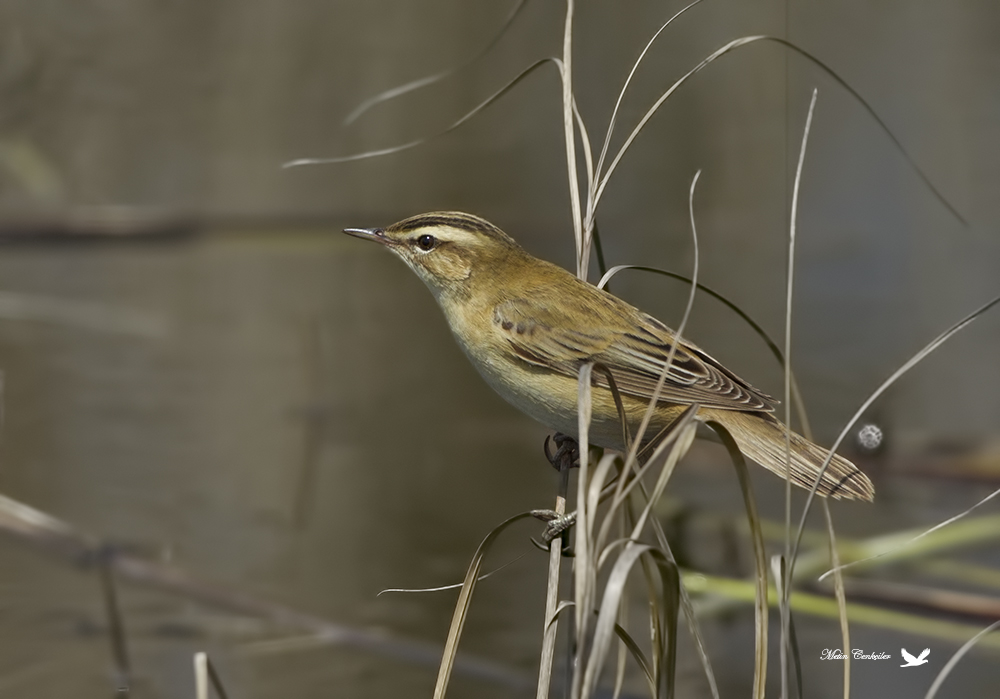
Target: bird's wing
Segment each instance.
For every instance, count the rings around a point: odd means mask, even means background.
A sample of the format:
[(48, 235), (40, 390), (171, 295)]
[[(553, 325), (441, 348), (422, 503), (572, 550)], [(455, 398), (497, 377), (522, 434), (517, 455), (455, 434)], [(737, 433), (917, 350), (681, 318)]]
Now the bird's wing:
[[(548, 303), (543, 292), (536, 298), (509, 299), (494, 307), (493, 322), (516, 355), (525, 362), (575, 377), (582, 363), (599, 362), (609, 369), (621, 393), (649, 400), (652, 396), (672, 350), (676, 348), (658, 400), (664, 402), (685, 404), (698, 403), (705, 407), (746, 411), (773, 411), (774, 400), (754, 388), (696, 347), (683, 341), (678, 343), (672, 331), (659, 321), (606, 294), (589, 298), (593, 303), (574, 305), (572, 313), (561, 311), (558, 304)], [(599, 385), (608, 386), (607, 378), (595, 371), (593, 380)]]
[(924, 660), (929, 654), (930, 653), (930, 649), (926, 647), (916, 659), (918, 661)]
[(909, 663), (917, 662), (917, 658), (911, 654), (907, 652), (906, 648), (901, 648), (901, 653), (904, 660)]

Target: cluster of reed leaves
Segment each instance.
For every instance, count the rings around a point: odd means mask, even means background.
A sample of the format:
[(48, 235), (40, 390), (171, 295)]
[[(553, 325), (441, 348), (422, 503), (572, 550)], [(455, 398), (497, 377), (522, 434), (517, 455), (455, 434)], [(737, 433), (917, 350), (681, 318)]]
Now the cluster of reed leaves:
[[(685, 455), (695, 435), (697, 405), (692, 406), (656, 440), (652, 454), (639, 453), (652, 406), (637, 435), (629, 435), (623, 418), (626, 454), (603, 454), (592, 463), (588, 440), (592, 371), (607, 371), (599, 365), (584, 365), (579, 374), (579, 421), (580, 467), (577, 481), (571, 595), (560, 600), (563, 555), (559, 536), (550, 543), (548, 588), (537, 697), (550, 697), (557, 634), (561, 622), (570, 628), (570, 698), (593, 697), (607, 675), (613, 650), (617, 648), (613, 674), (614, 696), (620, 696), (630, 658), (654, 697), (673, 696), (679, 622), (683, 614), (713, 696), (720, 696), (686, 581), (735, 599), (748, 598), (750, 585), (755, 607), (755, 671), (752, 696), (763, 697), (768, 667), (768, 603), (776, 603), (780, 613), (781, 697), (791, 697), (793, 679), (802, 697), (800, 663), (791, 612), (805, 597), (792, 591), (805, 526), (822, 474), (818, 475), (797, 524), (793, 526), (790, 477), (787, 481), (783, 552), (767, 561), (762, 524), (757, 512), (743, 456), (723, 426), (710, 423), (729, 452), (745, 502), (746, 516), (754, 551), (755, 577), (745, 584), (692, 577), (679, 569), (661, 525), (651, 514), (680, 459)], [(651, 46), (675, 20), (702, 1), (694, 1), (668, 19), (645, 45), (622, 86), (597, 158), (573, 92), (574, 0), (567, 0), (561, 56), (539, 60), (435, 137), (456, 128), (486, 109), (542, 65), (554, 64), (560, 77), (568, 178), (578, 277), (586, 279), (595, 243), (604, 273), (596, 222), (597, 209), (610, 178), (627, 151), (660, 107), (687, 81), (724, 55), (758, 41), (773, 41), (814, 63), (858, 101), (898, 148), (932, 192), (964, 225), (964, 219), (938, 191), (866, 101), (829, 67), (798, 46), (775, 36), (747, 36), (730, 41), (703, 59), (668, 88), (644, 114), (612, 157), (610, 148), (621, 103), (631, 81)], [(601, 286), (620, 270), (635, 268), (684, 279), (692, 285), (687, 308), (677, 334), (682, 335), (696, 290), (702, 290), (723, 301), (755, 329), (785, 368), (785, 406), (797, 405), (807, 438), (809, 428), (790, 367), (790, 347), (797, 209), (807, 138), (817, 98), (814, 90), (805, 126), (793, 190), (787, 276), (785, 343), (784, 352), (739, 307), (697, 282), (697, 239), (693, 204), (697, 174), (692, 182), (689, 203), (696, 265), (691, 279), (664, 270), (625, 265), (605, 271)], [(473, 559), (460, 591), (434, 695), (444, 697), (468, 611), (488, 548), (511, 524), (530, 515), (526, 512), (502, 523), (486, 537)], [(891, 385), (961, 329), (999, 302), (998, 296), (931, 341), (877, 388), (846, 424), (832, 448), (837, 449), (866, 409)], [(842, 565), (830, 510), (824, 499), (823, 508), (836, 601), (844, 648), (850, 648), (849, 613), (841, 571), (858, 560)], [(642, 643), (629, 629), (630, 580), (637, 580), (648, 607), (648, 637)], [(459, 66), (381, 93), (350, 113), (349, 122), (376, 104), (450, 76)], [(428, 141), (432, 136), (393, 147), (341, 157), (300, 159), (285, 166), (345, 162), (400, 152)], [(957, 662), (971, 646), (995, 628), (996, 623), (970, 639), (938, 675), (926, 696), (932, 697)], [(519, 0), (498, 35), (469, 62), (489, 51), (527, 1)], [(568, 490), (566, 471), (554, 512), (565, 515)], [(850, 658), (844, 661), (844, 697), (850, 697)], [(939, 526), (945, 526), (969, 513), (985, 500)], [(669, 370), (669, 361), (661, 376), (658, 394)], [(903, 546), (933, 530), (898, 544)]]

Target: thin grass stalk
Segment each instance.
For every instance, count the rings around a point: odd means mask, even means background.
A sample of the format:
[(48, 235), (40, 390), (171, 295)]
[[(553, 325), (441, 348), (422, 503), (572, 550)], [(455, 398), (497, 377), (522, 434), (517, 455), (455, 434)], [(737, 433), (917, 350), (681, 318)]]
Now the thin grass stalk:
[(935, 338), (887, 378), (861, 405), (839, 434), (821, 468), (807, 497), (799, 523), (794, 544), (792, 556), (789, 562), (791, 568), (790, 577), (793, 572), (810, 507), (815, 498), (817, 489), (834, 453), (863, 414), (889, 387), (930, 354), (980, 316), (1000, 302), (1000, 295), (984, 304)]
[(629, 147), (655, 112), (683, 83), (722, 56), (737, 48), (760, 41), (771, 41), (786, 47), (797, 53), (818, 67), (859, 102), (862, 107), (889, 138), (938, 201), (960, 222), (967, 227), (969, 223), (935, 186), (898, 139), (870, 105), (849, 83), (822, 61), (813, 55), (787, 40), (776, 36), (756, 35), (739, 38), (730, 42), (711, 54), (678, 80), (656, 101), (639, 122), (618, 152), (604, 174), (600, 177), (597, 192), (594, 197), (594, 207), (595, 211), (611, 175)]
[[(709, 657), (700, 630), (697, 616), (691, 599), (683, 583), (679, 583), (678, 590), (681, 610), (683, 611), (696, 651), (705, 673), (713, 699), (720, 699), (718, 687)], [(693, 404), (667, 428), (668, 433), (662, 438), (653, 454), (637, 472), (635, 477), (628, 482), (628, 490), (637, 485), (646, 501), (652, 500), (642, 480), (645, 469), (649, 468), (679, 435), (687, 422), (693, 420), (698, 406)], [(668, 560), (676, 564), (669, 542), (657, 518), (651, 518), (650, 523), (659, 547)], [(599, 539), (603, 543), (607, 527), (602, 522), (602, 532)], [(626, 507), (622, 513), (628, 517), (630, 511)], [(600, 549), (606, 549), (601, 542)], [(626, 498), (622, 498), (622, 502), (628, 502)]]
[(197, 699), (209, 699), (209, 688), (213, 687), (219, 699), (229, 699), (222, 681), (208, 655), (204, 652), (197, 652), (194, 656), (194, 668)]
[(424, 77), (384, 91), (362, 102), (344, 118), (343, 126), (348, 126), (367, 111), (378, 104), (394, 99), (410, 92), (433, 84), (451, 76), (465, 68), (469, 67), (489, 53), (500, 41), (512, 24), (514, 20), (526, 4), (527, 0), (518, 0), (499, 30), (484, 46), (465, 61), (432, 75)]
[[(662, 659), (664, 649), (663, 628), (661, 622), (660, 606), (662, 595), (657, 586), (655, 572), (651, 569), (650, 562), (647, 557), (641, 556), (637, 559), (640, 565), (647, 596), (647, 606), (649, 617), (649, 635), (651, 668), (653, 679), (653, 686), (657, 692), (662, 684), (661, 679), (664, 674)], [(622, 591), (621, 599), (624, 599), (626, 587)]]
[(623, 470), (607, 512), (595, 541), (595, 550), (603, 550), (615, 515), (627, 502), (632, 491), (636, 485), (642, 487), (644, 495), (648, 503), (652, 499), (642, 485), (642, 480), (645, 475), (659, 459), (661, 455), (677, 441), (687, 427), (693, 423), (699, 406), (695, 404), (690, 406), (670, 425), (668, 434), (660, 439), (653, 453), (642, 466), (636, 469), (634, 475), (630, 478), (625, 478), (626, 472)]
[(618, 388), (617, 383), (612, 373), (608, 367), (597, 361), (594, 365), (594, 369), (602, 373), (608, 381), (608, 387), (612, 395), (620, 422), (622, 433), (623, 443), (626, 447), (626, 451), (631, 448), (632, 438), (628, 425), (627, 418), (624, 408), (620, 392)]
[(130, 696), (131, 671), (127, 640), (123, 617), (118, 600), (118, 595), (110, 558), (104, 554), (97, 564), (108, 623), (109, 635), (116, 676), (116, 696), (126, 697)]
[[(589, 199), (589, 193), (593, 190), (595, 174), (593, 166), (593, 157), (589, 134), (578, 108), (574, 97), (573, 106), (573, 112), (576, 125), (579, 130), (582, 150), (583, 150), (585, 170), (587, 181), (587, 185), (586, 189)], [(588, 253), (587, 268), (589, 271), (589, 251), (593, 233), (593, 226), (584, 227), (585, 242)]]
[[(602, 497), (604, 483), (610, 474), (611, 468), (620, 463), (620, 456), (613, 454), (605, 454), (595, 470), (590, 485), (587, 490), (587, 518), (588, 538), (591, 542), (591, 550), (602, 556), (606, 555), (605, 538), (607, 530), (618, 521), (618, 508), (620, 504), (617, 496), (622, 484), (626, 480), (624, 470), (620, 468), (621, 474), (612, 494), (611, 504), (600, 519), (600, 528), (597, 535), (593, 534), (598, 525), (597, 510)], [(597, 563), (598, 569), (603, 563), (603, 558), (599, 558)], [(630, 483), (634, 482), (633, 478)]]
[(564, 71), (563, 62), (557, 57), (547, 57), (536, 61), (523, 70), (505, 85), (464, 115), (440, 131), (427, 137), (419, 138), (399, 145), (342, 156), (301, 158), (282, 163), (282, 169), (312, 165), (345, 163), (389, 155), (417, 147), (456, 129), (483, 111), (509, 92), (517, 85), (542, 66), (550, 63), (556, 66), (562, 79)]
[[(563, 537), (556, 537), (550, 542), (548, 575), (546, 593), (545, 625), (543, 631), (543, 644), (540, 659), (539, 676), (536, 694), (536, 699), (547, 699), (550, 693), (552, 670), (558, 633), (558, 619), (557, 621), (559, 586), (561, 576), (562, 546)], [(569, 468), (560, 467), (559, 489), (555, 504), (555, 513), (565, 516), (569, 481)]]
[[(601, 605), (598, 620), (592, 639), (587, 631), (578, 634), (577, 674), (574, 678), (573, 696), (590, 697), (595, 682), (600, 673), (608, 647), (608, 624), (621, 614), (621, 601), (624, 594), (624, 580), (620, 581), (621, 587), (617, 589), (615, 581), (609, 579)], [(594, 473), (586, 493), (585, 515), (578, 514), (578, 538), (581, 530), (589, 541), (588, 550), (599, 555), (597, 563), (581, 563), (578, 556), (576, 571), (578, 581), (585, 577), (596, 592), (596, 573), (614, 546), (603, 547), (595, 546), (593, 537), (594, 513), (602, 486), (617, 457), (609, 455), (603, 458)], [(676, 635), (676, 617), (678, 604), (675, 600), (671, 609), (653, 617), (653, 670), (654, 686), (661, 687), (665, 681), (672, 688)], [(643, 515), (633, 528), (633, 540), (639, 534), (650, 509), (663, 490), (677, 460), (683, 456), (694, 437), (693, 410), (687, 416), (686, 429), (675, 431), (682, 435), (676, 442), (662, 471), (653, 497), (649, 498)], [(646, 567), (646, 560), (642, 559), (651, 596), (651, 609), (665, 610), (664, 603), (657, 600), (662, 596), (652, 591), (657, 588)], [(671, 586), (661, 570), (664, 590), (674, 589), (673, 595), (679, 595), (678, 582)], [(603, 530), (616, 517), (613, 510), (605, 513), (602, 525)], [(614, 618), (610, 617), (607, 604), (617, 604)], [(616, 570), (625, 556), (624, 551), (616, 564)]]
[[(620, 625), (616, 624), (615, 631), (622, 643), (622, 652), (630, 652), (647, 682), (651, 697), (655, 697), (656, 693), (656, 686), (651, 664), (642, 651), (635, 639)], [(616, 687), (615, 698), (620, 694), (620, 688)], [(624, 601), (620, 608), (627, 609), (628, 605)]]
[(723, 425), (714, 420), (707, 423), (716, 433), (726, 448), (736, 471), (745, 507), (754, 552), (756, 588), (755, 605), (755, 670), (753, 688), (753, 699), (763, 699), (765, 692), (767, 669), (768, 637), (768, 586), (767, 561), (762, 528), (744, 456), (729, 432)]
[(210, 683), (208, 669), (208, 663), (207, 654), (203, 652), (196, 652), (193, 658), (195, 681), (196, 699), (209, 699)]
[(978, 633), (961, 647), (949, 660), (939, 673), (926, 694), (924, 699), (934, 699), (938, 691), (951, 672), (964, 655), (982, 638), (1000, 627), (1000, 619)]
[(598, 187), (594, 197), (594, 209), (598, 205), (609, 180), (627, 150), (641, 131), (663, 103), (683, 84), (691, 77), (723, 55), (742, 45), (768, 38), (764, 36), (750, 36), (732, 41), (725, 45), (708, 56), (668, 88), (644, 115), (630, 134), (604, 173), (600, 175)]
[(636, 461), (638, 451), (642, 443), (643, 438), (657, 406), (659, 397), (675, 357), (677, 345), (681, 342), (684, 331), (692, 309), (696, 290), (699, 267), (699, 246), (693, 206), (693, 198), (701, 172), (700, 168), (695, 174), (692, 180), (689, 191), (689, 213), (691, 225), (693, 245), (693, 283), (690, 290), (684, 314), (675, 334), (675, 341), (671, 346), (668, 356), (643, 416), (632, 447), (627, 456), (625, 466), (626, 470), (630, 470)]
[[(607, 131), (594, 173), (599, 176), (604, 164), (607, 154), (622, 101), (636, 71), (654, 42), (667, 27), (683, 14), (701, 2), (701, 0), (695, 0), (676, 13), (656, 31), (647, 43), (634, 63), (629, 74), (624, 82), (612, 112)], [(585, 229), (592, 230), (595, 225), (594, 217), (596, 216), (596, 191), (592, 184), (588, 189), (588, 205)]]
[(582, 229), (582, 217), (577, 164), (573, 106), (574, 100), (572, 85), (572, 47), (574, 0), (567, 0), (563, 39), (563, 50), (561, 75), (562, 81), (563, 123), (565, 140), (570, 197), (577, 257), (577, 276), (581, 279), (586, 280), (590, 252), (585, 248)]
[(677, 431), (678, 436), (660, 472), (657, 482), (632, 530), (630, 538), (637, 541), (641, 535), (652, 509), (661, 496), (678, 462), (688, 451), (694, 440), (697, 427), (694, 418), (698, 408), (698, 404), (694, 404), (687, 420)]
[[(657, 691), (656, 696), (672, 696), (675, 679), (677, 617), (679, 613), (680, 579), (668, 578), (663, 575), (663, 568), (659, 568), (663, 592), (658, 593), (648, 557), (640, 557), (648, 594), (651, 613), (651, 633), (654, 685)], [(687, 453), (695, 437), (696, 427), (694, 417), (699, 407), (695, 403), (684, 416), (686, 420), (673, 431), (677, 438), (661, 470), (653, 490), (646, 498), (646, 504), (632, 526), (630, 541), (635, 541), (640, 537), (653, 508), (662, 495), (678, 461)], [(676, 565), (667, 549), (659, 553), (674, 566), (672, 570), (676, 576)], [(637, 474), (633, 482), (641, 482), (641, 474)], [(647, 464), (656, 460), (657, 453)]]
[(575, 668), (571, 697), (581, 697), (583, 679), (581, 670), (588, 652), (588, 638), (591, 611), (596, 597), (596, 571), (590, 526), (591, 514), (588, 507), (589, 465), (589, 428), (592, 416), (591, 383), (593, 364), (587, 363), (580, 368), (578, 382), (578, 437), (580, 460), (577, 487), (577, 525), (575, 533), (574, 597), (575, 601), (575, 633), (577, 640), (574, 663)]
[[(792, 423), (791, 380), (791, 370), (792, 356), (791, 352), (793, 292), (794, 288), (795, 253), (799, 198), (804, 161), (818, 92), (814, 87), (811, 98), (801, 141), (792, 194), (789, 229), (785, 322), (784, 381), (785, 420), (788, 427), (785, 431), (785, 457), (786, 461), (785, 482), (785, 520), (786, 526), (785, 549), (785, 561), (789, 560), (791, 555), (791, 525), (792, 521), (791, 508), (791, 427)], [(788, 653), (790, 614), (788, 598), (790, 594), (790, 575), (783, 579), (782, 602), (780, 606), (781, 632), (781, 641), (780, 652), (782, 698), (788, 699)]]
[[(584, 229), (586, 233), (592, 231), (595, 224), (596, 208), (601, 193), (615, 167), (632, 139), (662, 102), (682, 82), (718, 57), (735, 47), (761, 40), (774, 41), (796, 52), (817, 66), (857, 100), (885, 133), (937, 199), (967, 228), (968, 222), (937, 189), (881, 118), (850, 84), (819, 59), (787, 40), (768, 36), (755, 36), (738, 39), (719, 50), (675, 84), (647, 114), (618, 154), (596, 190), (588, 185), (587, 217)], [(347, 117), (348, 123), (376, 103), (434, 83), (470, 64), (490, 51), (504, 34), (524, 4), (523, 0), (511, 12), (500, 31), (484, 49), (468, 61), (453, 68), (386, 91), (363, 103)], [(305, 158), (285, 163), (283, 167), (311, 164), (342, 162), (392, 153), (423, 143), (433, 136), (396, 147), (340, 158)], [(619, 105), (632, 76), (652, 43), (667, 26), (696, 3), (684, 8), (664, 24), (648, 43), (633, 68), (623, 87), (614, 111), (599, 161), (598, 172), (603, 164)], [(549, 58), (541, 61), (524, 71), (503, 89), (439, 135), (460, 124), (488, 105), (541, 63), (551, 60), (561, 67), (559, 59)], [(568, 7), (566, 29), (564, 33), (564, 53), (568, 58), (571, 48), (571, 28), (572, 7)], [(566, 118), (564, 101), (564, 126), (571, 121)], [(588, 178), (596, 174), (588, 166)], [(573, 201), (578, 204), (578, 195)], [(575, 184), (571, 181), (571, 192)], [(581, 219), (574, 216), (575, 222)]]
[(444, 648), (433, 695), (434, 699), (444, 699), (455, 663), (459, 644), (473, 594), (479, 579), (484, 557), (498, 536), (516, 521), (533, 516), (529, 513), (522, 513), (509, 518), (493, 529), (484, 539), (478, 548), (471, 562), (457, 600), (447, 640)]
[[(701, 283), (694, 284), (698, 290), (706, 293), (722, 303), (745, 321), (763, 341), (782, 367), (785, 363), (782, 351), (761, 326), (749, 315), (733, 302), (720, 293)], [(692, 279), (684, 275), (659, 268), (642, 265), (632, 265), (627, 264), (615, 266), (605, 271), (597, 286), (604, 289), (612, 278), (623, 270), (635, 270), (648, 272), (664, 276), (684, 282), (689, 285), (693, 283)], [(804, 409), (804, 402), (793, 372), (791, 372), (791, 389), (797, 417), (801, 423), (804, 433), (810, 432), (808, 417)]]
[[(630, 600), (627, 587), (623, 592), (618, 611), (618, 622), (615, 629), (622, 643), (618, 649), (618, 659), (613, 690), (612, 699), (619, 699), (623, 690), (628, 655), (630, 651), (644, 673), (648, 681), (651, 696), (655, 695), (655, 683), (649, 664), (641, 650), (628, 633)], [(619, 532), (621, 539), (626, 536), (627, 523), (624, 511), (621, 516), (613, 517), (619, 527)], [(619, 476), (620, 480), (624, 479), (625, 473), (622, 469)], [(614, 516), (609, 513), (605, 519)]]
[[(680, 612), (679, 598), (680, 586), (680, 576), (676, 563), (662, 552), (654, 549), (651, 553), (640, 558), (647, 581), (647, 588), (651, 597), (652, 647), (654, 651), (654, 682), (656, 689), (656, 697), (673, 698), (676, 682), (676, 658), (678, 619)], [(650, 563), (655, 563), (660, 583), (658, 592)]]
[[(109, 545), (98, 538), (44, 512), (0, 494), (0, 534), (12, 536), (37, 550), (73, 566), (106, 558), (113, 568), (115, 579), (216, 608), (267, 621), (285, 628), (306, 632), (319, 643), (361, 649), (389, 658), (423, 666), (436, 666), (440, 661), (440, 649), (433, 644), (399, 637), (335, 622), (255, 596), (242, 589), (211, 582), (174, 565), (146, 558)], [(485, 659), (468, 657), (458, 659), (455, 669), (465, 675), (522, 692), (534, 682), (512, 668)]]
[[(811, 54), (785, 39), (767, 36), (753, 36), (738, 39), (718, 50), (674, 84), (646, 114), (618, 152), (596, 189), (592, 186), (592, 179), (598, 174), (588, 165), (588, 191), (586, 224), (579, 229), (579, 197), (573, 138), (569, 136), (567, 141), (571, 192), (577, 191), (571, 202), (574, 208), (574, 224), (578, 249), (578, 261), (589, 261), (589, 242), (584, 251), (582, 244), (592, 232), (596, 223), (596, 207), (610, 176), (632, 141), (652, 115), (672, 92), (682, 83), (720, 56), (737, 47), (761, 40), (774, 41), (796, 52), (820, 68), (860, 103), (886, 134), (934, 195), (964, 226), (968, 226), (966, 220), (937, 189), (881, 118), (860, 94), (827, 65)], [(287, 162), (282, 167), (290, 167), (313, 164), (345, 162), (395, 153), (421, 144), (458, 126), (486, 107), (541, 64), (552, 60), (559, 68), (563, 79), (564, 111), (564, 130), (572, 132), (572, 119), (568, 117), (566, 103), (567, 92), (572, 96), (571, 72), (565, 74), (563, 63), (556, 58), (547, 58), (537, 62), (524, 71), (505, 87), (446, 129), (433, 136), (416, 140), (402, 145), (349, 156), (326, 158), (303, 158)], [(567, 20), (564, 35), (564, 54), (568, 59), (571, 53), (572, 19), (572, 1), (567, 9)], [(415, 89), (432, 83), (444, 75), (439, 74), (408, 83), (404, 88)], [(520, 5), (512, 12), (500, 34), (502, 35), (519, 10)], [(381, 94), (398, 97), (398, 87)], [(600, 158), (600, 165), (605, 161), (607, 139)], [(633, 69), (633, 73), (642, 59), (641, 55)], [(676, 19), (678, 13), (667, 24)], [(590, 142), (585, 140), (588, 150)], [(612, 133), (609, 128), (608, 139)]]
[[(841, 559), (850, 561), (840, 565), (838, 570), (844, 570), (855, 565), (862, 565), (866, 568), (876, 564), (886, 565), (953, 551), (957, 548), (1000, 539), (1000, 514), (987, 515), (958, 522), (956, 521), (980, 505), (981, 501), (971, 508), (927, 530), (902, 530), (874, 536), (863, 539), (839, 540), (838, 551)], [(828, 555), (813, 551), (799, 556), (796, 567), (796, 579), (817, 575), (820, 582), (833, 574), (834, 570), (828, 570)], [(818, 575), (823, 569), (828, 572)]]
[[(998, 489), (965, 510), (932, 527), (910, 537), (896, 545), (872, 555), (858, 559), (836, 566), (819, 576), (818, 580), (822, 581), (832, 574), (839, 573), (845, 569), (864, 564), (890, 555), (890, 560), (896, 560), (899, 556), (898, 554), (915, 543), (960, 520), (987, 502), (1000, 495), (1000, 489)], [(992, 531), (987, 523), (981, 520), (989, 520), (992, 525), (994, 517), (977, 519), (971, 528), (979, 536), (989, 535)], [(888, 537), (885, 535), (873, 538), (878, 541), (883, 541)], [(893, 534), (888, 536), (898, 539), (898, 534)]]
[[(834, 589), (838, 608), (842, 639), (842, 648), (851, 649), (849, 620), (847, 614), (847, 603), (843, 577), (838, 569), (834, 578)], [(835, 531), (830, 506), (828, 500), (823, 500), (823, 507), (830, 547), (831, 563), (836, 570), (840, 562)], [(843, 699), (850, 699), (851, 687), (851, 652), (845, 652), (843, 671)], [(788, 528), (786, 524), (786, 542)]]
[[(647, 554), (651, 556), (661, 571), (660, 576), (663, 581), (664, 591), (667, 592), (671, 574), (677, 575), (676, 566), (661, 553), (649, 545), (628, 541), (615, 563), (606, 583), (594, 632), (591, 652), (585, 657), (585, 664), (579, 665), (571, 696), (575, 699), (594, 696), (603, 666), (609, 650), (620, 598), (631, 569), (640, 556)], [(670, 643), (671, 653), (675, 648), (675, 643)]]
[[(679, 585), (679, 593), (680, 607), (684, 614), (697, 653), (705, 673), (711, 695), (715, 699), (721, 699), (711, 662), (701, 635), (698, 619), (694, 606), (684, 583), (682, 581)], [(659, 548), (670, 562), (677, 564), (669, 543), (660, 523), (656, 518), (649, 520)], [(639, 479), (638, 486), (644, 498), (649, 501), (649, 495), (643, 482)], [(655, 459), (656, 455), (650, 458)], [(692, 416), (695, 411), (691, 411)]]

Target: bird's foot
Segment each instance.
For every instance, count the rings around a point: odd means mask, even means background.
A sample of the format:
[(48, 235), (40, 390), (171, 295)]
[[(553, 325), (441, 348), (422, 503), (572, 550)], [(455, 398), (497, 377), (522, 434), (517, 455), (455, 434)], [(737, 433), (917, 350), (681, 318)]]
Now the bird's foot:
[[(580, 457), (579, 444), (572, 436), (557, 432), (553, 435), (547, 436), (544, 445), (544, 451), (547, 459), (554, 468), (559, 471), (567, 470), (574, 467), (579, 467)], [(552, 453), (551, 446), (554, 442), (557, 449)]]
[(576, 523), (577, 513), (561, 514), (553, 510), (543, 509), (531, 510), (532, 516), (547, 523), (542, 536), (542, 543), (534, 542), (544, 550), (548, 550), (551, 542), (559, 536), (563, 539), (562, 552), (564, 556), (573, 556), (572, 551), (568, 545), (568, 531)]

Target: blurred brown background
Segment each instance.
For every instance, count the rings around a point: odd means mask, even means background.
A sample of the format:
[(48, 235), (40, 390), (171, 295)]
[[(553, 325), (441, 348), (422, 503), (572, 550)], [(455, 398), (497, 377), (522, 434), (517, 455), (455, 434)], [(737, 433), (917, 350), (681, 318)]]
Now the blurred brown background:
[[(555, 477), (540, 456), (544, 430), (497, 399), (464, 361), (432, 301), (409, 271), (388, 255), (337, 234), (345, 226), (382, 225), (428, 209), (463, 209), (492, 219), (535, 253), (570, 267), (573, 259), (558, 78), (547, 66), (462, 128), (403, 153), (354, 163), (282, 169), (289, 159), (343, 155), (400, 144), (442, 130), (533, 61), (560, 52), (564, 4), (529, 1), (493, 52), (445, 81), (380, 105), (347, 127), (342, 120), (360, 103), (379, 92), (464, 62), (496, 34), (513, 3), (427, 1), (135, 2), (5, 0), (0, 10), (0, 362), (5, 378), (0, 491), (117, 542), (317, 615), (436, 643), (443, 639), (453, 596), (374, 596), (380, 589), (457, 583), (478, 540), (505, 516), (550, 503)], [(927, 341), (1000, 291), (1000, 6), (990, 2), (742, 2), (706, 0), (679, 20), (651, 50), (622, 106), (615, 145), (663, 90), (710, 52), (739, 35), (768, 34), (787, 38), (825, 62), (866, 99), (968, 225), (955, 220), (857, 100), (809, 62), (774, 43), (755, 43), (721, 59), (679, 90), (642, 133), (609, 186), (598, 217), (609, 264), (644, 263), (688, 273), (693, 259), (686, 200), (690, 178), (703, 169), (696, 200), (703, 282), (739, 303), (781, 341), (790, 186), (810, 92), (819, 89), (800, 206), (793, 360), (818, 437), (828, 443), (871, 391)], [(941, 521), (994, 489), (1000, 468), (1000, 318), (993, 311), (953, 340), (885, 395), (868, 417), (887, 432), (886, 449), (872, 463), (881, 500), (876, 507), (838, 506), (846, 535)], [(240, 696), (388, 696), (413, 687), (429, 692), (434, 670), (349, 647), (259, 650), (261, 639), (283, 637), (270, 626), (171, 597), (123, 588), (137, 696), (191, 697), (190, 653), (210, 649)], [(99, 588), (94, 577), (0, 539), (0, 696), (107, 696), (114, 686)], [(575, 90), (596, 149), (631, 61), (679, 2), (580, 3), (575, 32)], [(489, 586), (470, 625), (469, 650), (533, 675), (542, 605), (543, 562), (531, 555)], [(704, 295), (696, 301), (690, 336), (757, 386), (780, 395), (781, 373), (761, 342), (732, 314)], [(687, 290), (660, 278), (625, 273), (612, 282), (615, 292), (676, 325)], [(728, 513), (740, 500), (727, 470), (680, 474), (677, 499), (691, 507)], [(723, 685), (745, 691), (751, 676), (750, 634), (739, 625), (715, 635)], [(856, 671), (855, 697), (882, 695), (901, 679), (881, 665)], [(836, 695), (837, 664), (813, 662), (814, 696)], [(456, 695), (509, 695), (467, 679)], [(866, 648), (895, 650), (898, 638), (876, 630)], [(814, 630), (817, 647), (840, 643), (833, 624)], [(687, 666), (693, 696), (704, 691), (693, 659)], [(704, 495), (720, 472), (731, 493)], [(996, 655), (970, 661), (987, 675)], [(528, 527), (509, 550), (524, 552)]]

